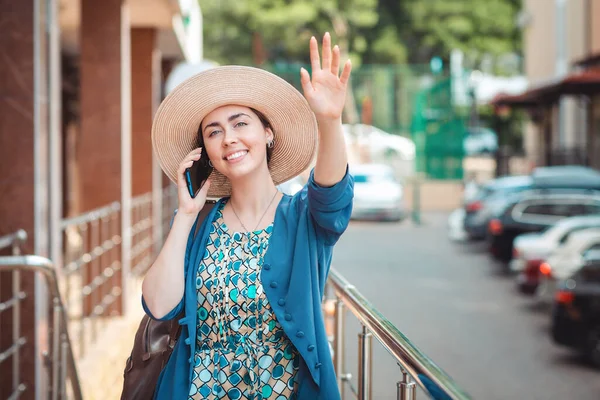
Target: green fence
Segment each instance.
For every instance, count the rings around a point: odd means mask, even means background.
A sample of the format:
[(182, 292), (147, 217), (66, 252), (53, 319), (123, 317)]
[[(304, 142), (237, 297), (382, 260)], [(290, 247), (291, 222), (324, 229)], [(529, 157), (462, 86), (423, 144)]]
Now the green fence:
[(441, 78), (431, 86), (423, 89), (416, 95), (413, 110), (411, 133), (416, 145), (416, 171), (424, 173), (426, 177), (433, 179), (463, 179), (463, 163), (464, 153), (463, 142), (466, 130), (466, 119), (454, 108), (452, 100), (452, 81), (448, 78)]
[[(415, 170), (424, 174), (429, 179), (462, 179), (463, 141), (465, 133), (465, 120), (455, 110), (452, 104), (452, 80), (444, 75), (432, 75), (429, 66), (390, 65), (364, 65), (353, 69), (351, 84), (358, 114), (363, 116), (363, 108), (370, 100), (372, 112), (369, 123), (387, 132), (411, 138), (415, 141), (417, 151)], [(302, 66), (310, 71), (310, 66), (298, 64), (276, 64), (265, 68), (280, 76), (301, 90), (299, 70)]]

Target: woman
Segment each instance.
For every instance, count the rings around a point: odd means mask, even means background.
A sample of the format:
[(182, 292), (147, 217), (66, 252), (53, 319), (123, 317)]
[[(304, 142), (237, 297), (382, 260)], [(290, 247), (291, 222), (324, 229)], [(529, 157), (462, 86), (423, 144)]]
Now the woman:
[[(301, 80), (305, 98), (290, 85), (274, 75), (254, 68), (233, 66), (216, 68), (202, 73), (181, 84), (162, 103), (155, 118), (152, 135), (155, 152), (163, 170), (178, 186), (179, 207), (162, 250), (144, 279), (142, 304), (151, 318), (169, 320), (185, 314), (179, 321), (183, 328), (168, 363), (161, 374), (155, 393), (157, 399), (338, 399), (339, 395), (320, 308), (334, 245), (347, 226), (352, 208), (353, 182), (347, 171), (347, 158), (341, 123), (341, 118), (351, 66), (349, 60), (339, 74), (339, 47), (331, 48), (331, 37), (326, 33), (323, 39), (321, 63), (316, 38), (310, 40), (312, 77), (302, 68)], [(214, 171), (193, 199), (189, 194), (184, 178), (184, 171), (201, 157), (202, 152), (206, 152)], [(297, 175), (310, 165), (316, 151), (316, 164), (304, 189), (293, 196), (282, 195), (275, 186)], [(208, 197), (221, 197), (194, 235), (196, 220)], [(194, 149), (196, 142), (203, 148)]]

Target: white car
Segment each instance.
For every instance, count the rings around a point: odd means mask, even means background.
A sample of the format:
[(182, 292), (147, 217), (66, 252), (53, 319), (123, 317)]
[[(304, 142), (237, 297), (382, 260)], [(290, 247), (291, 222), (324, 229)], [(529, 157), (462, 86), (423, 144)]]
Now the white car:
[(381, 164), (358, 164), (350, 166), (350, 173), (354, 179), (354, 195), (352, 217), (354, 219), (400, 220), (404, 218), (405, 214), (405, 210), (403, 198), (403, 188), (401, 184), (395, 177), (393, 169), (389, 166)]
[(473, 156), (485, 154), (492, 154), (496, 152), (498, 148), (498, 138), (495, 132), (488, 128), (480, 127), (475, 128), (468, 128), (466, 137), (464, 138), (463, 145), (466, 156)]
[(390, 134), (374, 126), (362, 124), (351, 125), (349, 124), (343, 124), (343, 130), (348, 143), (355, 141), (359, 144), (369, 146), (371, 158), (377, 159), (382, 155), (391, 151), (396, 152), (401, 159), (413, 161), (416, 153), (416, 148), (415, 144), (412, 140), (399, 135)]
[(564, 245), (551, 254), (544, 263), (540, 264), (540, 281), (536, 293), (537, 298), (544, 302), (551, 301), (557, 286), (557, 282), (566, 279), (583, 266), (584, 262), (583, 255), (586, 251), (600, 247), (600, 228), (589, 228), (571, 234)]
[(302, 190), (305, 184), (301, 176), (297, 176), (277, 186), (282, 193), (292, 196), (301, 190)]
[(464, 228), (464, 221), (466, 213), (464, 208), (460, 208), (454, 210), (449, 216), (447, 225), (448, 231), (448, 235), (450, 240), (459, 242), (461, 241), (465, 241), (468, 237), (467, 233)]
[(519, 272), (524, 270), (528, 262), (537, 260), (544, 261), (556, 249), (565, 244), (568, 238), (572, 233), (589, 228), (600, 227), (600, 216), (593, 215), (564, 218), (543, 232), (537, 233), (530, 233), (519, 235), (515, 240), (513, 246), (513, 258), (510, 263), (510, 267), (512, 271)]

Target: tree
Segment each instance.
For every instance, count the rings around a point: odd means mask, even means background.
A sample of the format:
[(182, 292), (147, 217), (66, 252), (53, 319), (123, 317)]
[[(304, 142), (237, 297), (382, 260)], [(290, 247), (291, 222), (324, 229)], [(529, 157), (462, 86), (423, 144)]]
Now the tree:
[(521, 51), (520, 33), (515, 21), (517, 15), (521, 8), (521, 0), (401, 0), (380, 0), (388, 10), (394, 9), (396, 17), (394, 22), (407, 47), (411, 49), (407, 60), (412, 63), (426, 63), (434, 56), (440, 56), (445, 59), (449, 58), (450, 52), (454, 49), (462, 50), (472, 61), (479, 61), (486, 54), (494, 56)]
[(341, 50), (350, 56), (355, 64), (360, 63), (365, 41), (358, 30), (373, 27), (378, 22), (377, 0), (325, 0), (318, 2), (310, 0), (221, 0), (201, 2), (204, 26), (204, 44), (206, 57), (224, 63), (253, 64), (264, 59), (258, 53), (265, 53), (269, 62), (282, 61), (308, 63), (308, 41), (312, 35), (320, 37), (326, 30), (331, 32), (333, 41), (340, 44)]
[(206, 57), (224, 63), (259, 64), (265, 61), (272, 63), (277, 61), (307, 63), (309, 58), (306, 46), (311, 35), (321, 35), (326, 31), (331, 31), (333, 39), (352, 60), (355, 67), (362, 63), (375, 64), (428, 63), (432, 56), (439, 56), (447, 60), (452, 49), (460, 49), (471, 59), (476, 61), (488, 54), (493, 56), (520, 51), (520, 33), (514, 21), (521, 7), (521, 0), (323, 0), (318, 2), (311, 0), (199, 0), (203, 12), (205, 51)]

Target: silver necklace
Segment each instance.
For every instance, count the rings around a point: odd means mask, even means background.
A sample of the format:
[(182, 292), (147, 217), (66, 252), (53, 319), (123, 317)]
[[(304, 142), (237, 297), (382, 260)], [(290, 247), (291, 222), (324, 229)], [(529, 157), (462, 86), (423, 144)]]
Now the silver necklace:
[[(275, 193), (266, 209), (256, 225), (253, 231), (256, 231), (262, 220), (271, 206), (273, 202), (279, 191), (277, 190), (276, 189)], [(239, 217), (234, 207), (232, 201), (231, 203), (231, 207), (234, 214), (246, 232), (250, 232), (245, 226)]]

